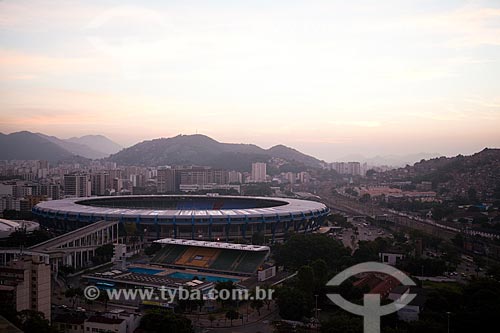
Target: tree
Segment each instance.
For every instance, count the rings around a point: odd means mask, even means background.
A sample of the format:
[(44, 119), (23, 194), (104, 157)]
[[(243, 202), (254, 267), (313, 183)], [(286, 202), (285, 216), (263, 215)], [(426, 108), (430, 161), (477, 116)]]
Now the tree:
[(311, 265), (314, 275), (314, 279), (313, 283), (314, 289), (314, 294), (321, 295), (325, 294), (326, 284), (328, 281), (329, 274), (329, 270), (326, 263), (323, 259), (319, 259), (314, 261)]
[(311, 266), (305, 265), (300, 268), (298, 272), (297, 279), (297, 285), (298, 289), (302, 290), (307, 297), (312, 297), (313, 292), (314, 288), (314, 274), (313, 270)]
[(433, 207), (431, 211), (432, 213), (432, 218), (437, 221), (439, 221), (446, 217), (447, 216), (453, 213), (453, 209), (444, 205), (438, 205), (434, 207)]
[[(220, 295), (221, 290), (228, 290), (230, 295), (232, 295), (232, 290), (236, 289), (236, 286), (235, 286), (233, 281), (220, 281), (215, 284), (214, 288), (218, 291), (219, 296)], [(234, 300), (228, 299), (224, 299), (224, 300), (219, 297), (218, 299), (217, 297), (217, 301), (220, 302), (221, 306), (224, 307), (233, 303), (234, 303)]]
[(83, 297), (84, 294), (82, 289), (79, 287), (77, 288), (68, 288), (65, 292), (65, 297), (70, 298), (72, 302), (72, 307), (74, 308), (78, 299), (82, 297)]
[(157, 243), (152, 243), (151, 246), (147, 247), (144, 251), (145, 254), (148, 255), (152, 255), (159, 251), (161, 248), (161, 244)]
[(371, 261), (378, 261), (379, 257), (379, 253), (386, 249), (388, 247), (388, 243), (386, 239), (379, 237), (373, 241), (360, 241), (358, 244), (358, 249), (354, 252), (353, 257), (354, 261), (357, 263)]
[(270, 310), (270, 305), (272, 302), (272, 297), (269, 296), (272, 295), (271, 291), (275, 292), (274, 291), (274, 288), (272, 287), (268, 284), (265, 284), (261, 286), (261, 290), (262, 289), (267, 291), (267, 296), (269, 297), (265, 297), (263, 301), (264, 301), (265, 305), (266, 303), (267, 310)]
[(287, 230), (289, 231), (285, 231), (283, 237), (284, 242), (286, 242), (292, 237), (296, 234), (293, 230)]
[(124, 227), (128, 244), (132, 243), (132, 251), (135, 251), (136, 247), (136, 243), (139, 241), (139, 237), (141, 234), (141, 230), (138, 229), (136, 223), (129, 222), (125, 223), (124, 222)]
[(322, 322), (321, 331), (323, 333), (355, 333), (363, 331), (363, 326), (361, 317), (353, 316), (345, 313), (341, 313), (329, 317), (329, 321)]
[(370, 194), (366, 193), (362, 195), (359, 199), (360, 202), (363, 203), (367, 203), (371, 201), (371, 197)]
[(429, 259), (407, 257), (399, 263), (398, 267), (409, 273), (413, 275), (421, 275), (423, 270), (425, 276), (436, 276), (441, 275), (447, 270), (447, 266), (445, 261), (441, 259)]
[(192, 326), (191, 320), (185, 317), (168, 310), (158, 309), (147, 311), (147, 313), (141, 319), (139, 328), (147, 332), (156, 333), (170, 332), (181, 333), (194, 333)]
[(208, 317), (209, 322), (210, 320), (211, 326), (213, 326), (213, 322), (214, 320), (215, 322), (216, 318), (213, 314), (209, 314)]
[(41, 229), (42, 230), (36, 230), (32, 232), (28, 232), (24, 229), (20, 229), (22, 230), (17, 230), (12, 233), (3, 241), (2, 246), (9, 247), (29, 247), (34, 245), (45, 241), (51, 238), (51, 234), (45, 230)]
[(0, 314), (10, 321), (14, 324), (20, 326), (17, 315), (19, 315), (18, 314), (15, 308), (15, 304), (14, 299), (15, 295), (11, 294), (12, 295), (5, 294), (4, 297), (0, 297)]
[(410, 233), (412, 239), (422, 239), (424, 246), (432, 248), (437, 249), (439, 248), (443, 241), (443, 239), (435, 236), (430, 235), (418, 230), (411, 230)]
[(91, 259), (94, 264), (101, 264), (110, 261), (114, 253), (114, 248), (113, 244), (106, 244), (96, 248), (95, 252), (95, 256)]
[(328, 219), (335, 224), (342, 227), (347, 228), (351, 228), (353, 225), (351, 223), (347, 222), (347, 218), (340, 214), (334, 214), (330, 216), (329, 217)]
[(75, 271), (74, 267), (69, 265), (63, 265), (58, 268), (58, 272), (61, 277), (65, 279), (69, 274), (73, 274)]
[(306, 300), (303, 294), (300, 290), (293, 288), (285, 286), (280, 288), (276, 290), (276, 301), (279, 308), (279, 313), (282, 318), (289, 320), (295, 320), (297, 321), (310, 314), (311, 308), (307, 308)]
[(99, 296), (97, 300), (104, 303), (105, 309), (105, 311), (107, 311), (107, 307), (109, 299), (108, 294), (104, 292), (100, 292), (102, 293), (99, 293)]
[[(181, 312), (186, 312), (184, 311), (192, 312), (194, 308), (195, 309), (201, 310), (202, 307), (205, 303), (206, 302), (202, 299), (189, 298), (185, 299), (178, 299), (177, 302), (178, 305), (176, 309), (177, 309)], [(191, 295), (191, 287), (188, 287), (188, 290)]]
[(49, 321), (45, 318), (43, 313), (32, 310), (23, 310), (18, 313), (17, 317), (23, 331), (26, 332), (49, 333), (58, 332), (50, 326)]
[(22, 229), (21, 230), (17, 230), (11, 233), (8, 237), (6, 242), (6, 246), (15, 247), (25, 247), (27, 242), (27, 238), (28, 238), (26, 230)]
[(240, 316), (239, 312), (233, 309), (231, 309), (227, 311), (225, 317), (230, 320), (230, 324), (232, 327), (232, 321), (239, 318)]
[(250, 303), (250, 307), (255, 310), (256, 310), (259, 316), (260, 316), (260, 310), (264, 305), (264, 301), (259, 299), (254, 298)]
[(263, 183), (259, 184), (248, 184), (243, 187), (242, 190), (244, 193), (244, 195), (253, 196), (268, 196), (272, 194), (273, 192), (269, 184)]
[(292, 270), (297, 270), (302, 266), (307, 265), (318, 259), (323, 259), (332, 270), (338, 268), (343, 265), (343, 257), (350, 256), (350, 250), (346, 248), (337, 240), (322, 234), (295, 234), (286, 243), (275, 246), (274, 253), (274, 257), (278, 265), (283, 265)]
[(370, 169), (366, 171), (366, 177), (371, 178), (373, 178), (376, 174), (377, 173), (374, 169)]
[(311, 266), (313, 270), (315, 280), (319, 283), (324, 284), (328, 281), (328, 267), (326, 262), (322, 259), (316, 259), (311, 265)]
[[(500, 283), (496, 281), (483, 279), (478, 279), (465, 286), (463, 291), (465, 311), (470, 315), (470, 322), (482, 323), (483, 327), (493, 327), (498, 319), (498, 315), (500, 312), (500, 302), (497, 301), (500, 297)], [(470, 325), (469, 331), (473, 329), (473, 325)]]

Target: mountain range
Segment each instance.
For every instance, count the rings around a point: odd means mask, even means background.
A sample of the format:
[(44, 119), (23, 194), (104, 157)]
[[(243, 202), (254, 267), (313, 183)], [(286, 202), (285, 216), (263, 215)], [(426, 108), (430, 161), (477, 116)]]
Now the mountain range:
[(252, 162), (260, 161), (264, 162), (272, 158), (280, 158), (294, 164), (312, 167), (320, 167), (322, 161), (311, 156), (302, 153), (292, 148), (282, 145), (278, 145), (268, 149), (264, 149), (256, 145), (248, 144), (222, 143), (204, 135), (198, 134), (194, 135), (180, 135), (170, 138), (163, 138), (144, 141), (110, 156), (108, 159), (122, 165), (141, 165), (148, 166), (171, 165), (205, 165), (220, 168), (248, 171)]
[(64, 141), (70, 142), (81, 145), (87, 146), (96, 151), (100, 153), (103, 153), (108, 156), (117, 152), (123, 149), (123, 147), (115, 142), (106, 137), (102, 135), (86, 135), (79, 137), (72, 137)]
[[(42, 159), (54, 162), (63, 160), (70, 161), (89, 161), (89, 159), (103, 159), (123, 165), (157, 166), (166, 165), (199, 165), (243, 171), (249, 171), (253, 162), (265, 162), (273, 158), (283, 159), (290, 170), (298, 170), (307, 167), (319, 168), (325, 162), (294, 149), (283, 145), (278, 145), (265, 149), (253, 144), (231, 143), (222, 143), (202, 134), (190, 135), (180, 135), (169, 138), (161, 138), (143, 141), (125, 149), (116, 143), (102, 135), (89, 135), (64, 139), (40, 133), (24, 131), (6, 135), (0, 132), (0, 160), (27, 160)], [(421, 153), (404, 156), (379, 156), (367, 159), (359, 155), (347, 156), (345, 160), (365, 162), (371, 165), (388, 165), (395, 166), (412, 165), (416, 162), (430, 159), (429, 165), (433, 165), (438, 161), (445, 163), (449, 160), (443, 157), (436, 159), (437, 153)], [(417, 170), (421, 164), (417, 162), (415, 166)]]
[(75, 156), (79, 156), (90, 159), (97, 159), (106, 157), (118, 151), (123, 148), (109, 139), (101, 135), (91, 135), (78, 138), (62, 139), (40, 133), (34, 133), (26, 131), (9, 134), (8, 135), (0, 133), (0, 159), (6, 160), (17, 159), (21, 160), (36, 159), (48, 160), (54, 162), (69, 159)]
[(222, 143), (204, 135), (180, 135), (170, 138), (162, 138), (144, 141), (125, 149), (102, 135), (89, 135), (77, 138), (62, 139), (44, 134), (23, 131), (6, 135), (0, 133), (0, 160), (19, 159), (43, 159), (55, 162), (62, 160), (70, 160), (77, 156), (92, 159), (105, 159), (116, 162), (121, 165), (136, 165), (149, 166), (172, 165), (200, 165), (245, 171), (250, 170), (252, 162), (265, 162), (272, 158), (280, 158), (295, 166), (320, 167), (323, 161), (302, 153), (292, 148), (280, 144), (268, 149), (251, 144)]

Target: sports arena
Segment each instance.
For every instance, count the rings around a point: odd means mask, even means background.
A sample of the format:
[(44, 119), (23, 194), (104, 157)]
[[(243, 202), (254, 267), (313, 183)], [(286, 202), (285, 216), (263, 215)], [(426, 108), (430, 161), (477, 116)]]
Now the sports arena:
[(74, 198), (42, 202), (33, 207), (33, 212), (43, 224), (62, 230), (73, 230), (101, 220), (118, 221), (123, 225), (135, 225), (136, 229), (149, 240), (165, 238), (219, 241), (226, 241), (249, 238), (259, 231), (272, 239), (281, 238), (287, 231), (308, 232), (318, 229), (329, 212), (328, 207), (319, 202), (286, 198), (206, 195), (164, 195), (142, 196), (133, 195), (131, 196), (117, 196), (82, 198)]

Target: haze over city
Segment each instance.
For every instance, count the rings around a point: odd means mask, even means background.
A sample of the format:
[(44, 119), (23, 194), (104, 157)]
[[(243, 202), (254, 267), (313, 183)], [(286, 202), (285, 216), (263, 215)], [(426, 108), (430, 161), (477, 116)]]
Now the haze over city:
[(65, 138), (90, 134), (104, 134), (125, 147), (146, 139), (201, 133), (223, 142), (254, 143), (266, 148), (281, 143), (328, 161), (353, 153), (368, 156), (380, 154), (439, 153), (445, 155), (468, 154), (499, 145), (500, 101), (500, 6), (496, 1), (361, 1), (351, 4), (340, 1), (287, 1), (240, 3), (225, 1), (145, 1), (140, 4), (120, 1), (0, 1), (0, 131), (6, 133), (27, 130)]

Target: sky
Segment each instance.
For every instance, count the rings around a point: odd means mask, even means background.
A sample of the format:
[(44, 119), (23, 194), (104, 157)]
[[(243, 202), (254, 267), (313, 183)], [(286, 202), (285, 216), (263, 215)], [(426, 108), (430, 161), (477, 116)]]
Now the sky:
[(102, 134), (127, 147), (143, 140), (182, 134), (204, 134), (223, 142), (254, 143), (266, 148), (281, 143), (328, 161), (355, 154), (367, 156), (427, 152), (447, 155), (468, 154), (490, 147), (500, 147), (500, 1), (425, 0), (413, 1), (390, 0), (380, 1), (292, 1), (120, 1), (0, 0), (0, 132), (8, 133), (25, 130), (53, 135), (63, 138), (88, 134)]

